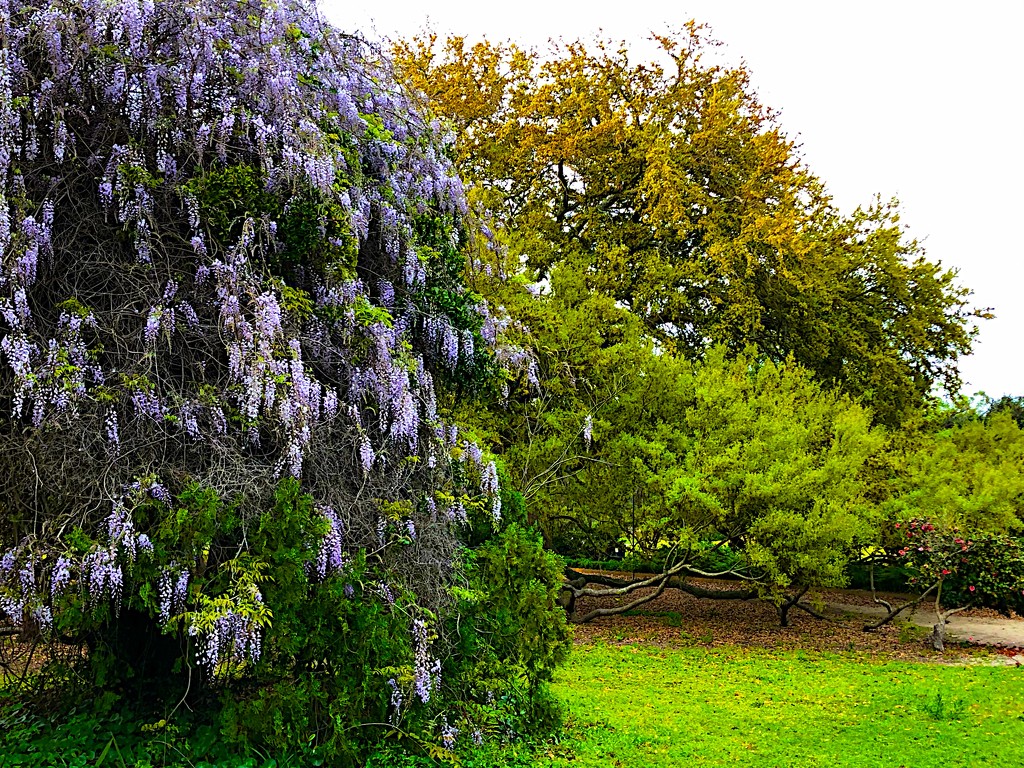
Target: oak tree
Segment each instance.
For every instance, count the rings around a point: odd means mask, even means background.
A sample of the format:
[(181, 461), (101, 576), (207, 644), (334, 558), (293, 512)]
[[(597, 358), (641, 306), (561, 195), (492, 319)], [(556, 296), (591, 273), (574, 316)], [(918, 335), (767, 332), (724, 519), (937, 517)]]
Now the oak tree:
[(401, 76), (426, 95), (431, 109), (455, 128), (455, 163), (473, 189), (472, 196), (507, 228), (510, 253), (543, 276), (556, 264), (569, 265), (586, 277), (587, 285), (630, 308), (665, 347), (692, 356), (722, 343), (736, 354), (751, 345), (778, 362), (791, 355), (827, 385), (837, 385), (871, 406), (877, 420), (895, 425), (937, 385), (954, 393), (959, 387), (957, 360), (970, 351), (975, 319), (985, 313), (968, 305), (969, 292), (902, 231), (896, 205), (876, 202), (847, 216), (840, 213), (781, 129), (775, 115), (757, 99), (747, 68), (713, 64), (715, 43), (693, 24), (678, 34), (654, 37), (663, 54), (658, 60), (638, 63), (623, 44), (558, 42), (544, 55), (514, 45), (428, 37), (397, 44), (394, 51)]

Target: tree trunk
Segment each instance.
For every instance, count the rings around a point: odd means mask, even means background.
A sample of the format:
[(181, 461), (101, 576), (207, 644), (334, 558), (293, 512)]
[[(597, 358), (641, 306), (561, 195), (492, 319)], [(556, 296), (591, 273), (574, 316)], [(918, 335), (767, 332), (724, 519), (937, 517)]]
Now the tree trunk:
[(804, 586), (794, 595), (786, 597), (781, 603), (776, 606), (779, 615), (781, 627), (789, 627), (789, 620), (788, 618), (790, 609), (800, 601), (803, 596), (807, 593), (809, 587)]
[(576, 595), (571, 589), (563, 588), (560, 593), (558, 601), (569, 617), (571, 617), (575, 612)]
[(932, 632), (928, 639), (929, 643), (933, 649), (939, 652), (943, 652), (946, 629), (946, 623), (945, 619), (941, 619), (938, 623), (934, 624)]

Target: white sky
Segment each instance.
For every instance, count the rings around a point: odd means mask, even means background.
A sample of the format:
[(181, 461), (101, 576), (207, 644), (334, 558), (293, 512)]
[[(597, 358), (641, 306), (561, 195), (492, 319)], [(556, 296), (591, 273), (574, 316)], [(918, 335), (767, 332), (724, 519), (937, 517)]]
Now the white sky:
[(783, 130), (799, 142), (808, 165), (825, 182), (843, 211), (871, 201), (875, 194), (898, 197), (911, 235), (923, 241), (929, 259), (960, 270), (960, 282), (974, 290), (974, 305), (995, 308), (996, 319), (983, 322), (973, 355), (961, 362), (966, 394), (1024, 395), (1024, 238), (1016, 232), (1024, 210), (1024, 135), (1020, 120), (1024, 107), (1022, 42), (1024, 2), (977, 0), (969, 5), (902, 0), (843, 2), (820, 0), (706, 0), (593, 2), (533, 0), (432, 3), (386, 0), (370, 8), (335, 0), (321, 0), (325, 14), (339, 27), (371, 37), (410, 36), (429, 24), (436, 33), (505, 39), (543, 48), (549, 38), (588, 38), (596, 34), (641, 45), (648, 32), (677, 28), (691, 18), (709, 25), (731, 62), (746, 61), (762, 102), (779, 112)]

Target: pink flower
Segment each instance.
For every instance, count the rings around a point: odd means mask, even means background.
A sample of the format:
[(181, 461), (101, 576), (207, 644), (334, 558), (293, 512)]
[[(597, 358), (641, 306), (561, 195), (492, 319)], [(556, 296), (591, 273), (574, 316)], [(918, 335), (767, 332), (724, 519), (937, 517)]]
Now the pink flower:
[(941, 572), (943, 576), (946, 575), (950, 574), (950, 571), (947, 569), (942, 569), (942, 572)]
[(970, 587), (969, 585), (969, 591), (974, 592), (975, 590), (975, 586), (971, 585)]

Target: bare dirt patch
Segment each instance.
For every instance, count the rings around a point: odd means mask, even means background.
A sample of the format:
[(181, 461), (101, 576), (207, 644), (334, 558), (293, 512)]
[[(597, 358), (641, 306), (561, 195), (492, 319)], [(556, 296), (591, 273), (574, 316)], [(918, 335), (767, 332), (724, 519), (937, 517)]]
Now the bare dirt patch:
[[(862, 630), (867, 619), (885, 612), (874, 603), (870, 592), (855, 590), (828, 590), (809, 597), (809, 601), (825, 611), (825, 621), (795, 609), (790, 611), (790, 627), (780, 627), (776, 608), (764, 600), (702, 600), (677, 590), (670, 590), (629, 614), (607, 617), (575, 627), (576, 642), (643, 643), (671, 647), (700, 646), (708, 647), (739, 646), (786, 650), (861, 652), (895, 658), (949, 662), (967, 656), (995, 652), (1004, 663), (1021, 663), (1011, 649), (1024, 646), (1024, 618), (1007, 619), (992, 611), (968, 611), (954, 617), (949, 626), (950, 637), (960, 644), (950, 646), (944, 655), (927, 648), (923, 640), (934, 621), (932, 610), (922, 606), (913, 614), (869, 633)], [(576, 606), (578, 616), (596, 608), (625, 604), (650, 591), (639, 590), (625, 598), (580, 598)], [(746, 585), (740, 582), (693, 580), (697, 585), (718, 590), (746, 590)], [(878, 596), (900, 605), (908, 596), (881, 592)], [(632, 573), (612, 574), (630, 579)]]

